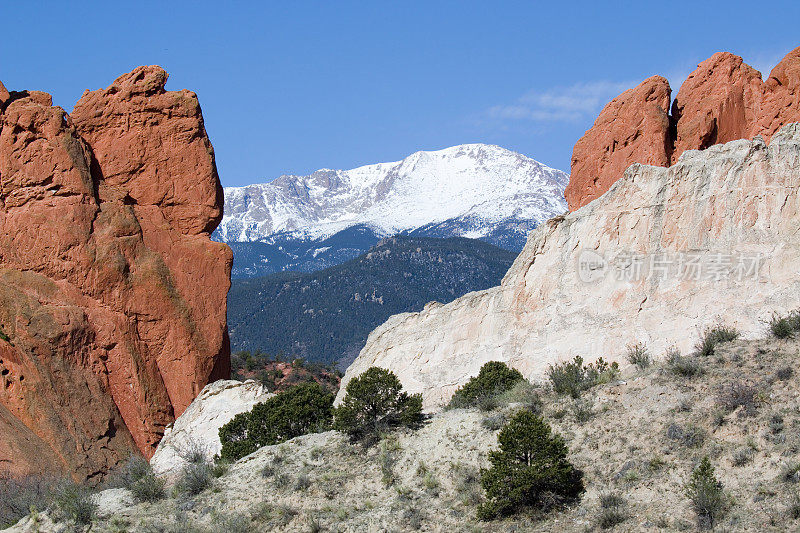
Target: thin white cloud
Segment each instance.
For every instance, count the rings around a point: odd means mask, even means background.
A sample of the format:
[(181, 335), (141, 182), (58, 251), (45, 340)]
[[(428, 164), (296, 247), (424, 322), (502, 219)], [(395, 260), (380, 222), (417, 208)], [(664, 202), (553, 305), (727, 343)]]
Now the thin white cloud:
[(594, 118), (606, 103), (627, 89), (633, 87), (636, 83), (624, 82), (597, 81), (585, 83), (579, 83), (569, 86), (554, 87), (545, 91), (532, 91), (523, 95), (513, 102), (507, 104), (495, 105), (485, 111), (484, 118), (489, 120), (502, 122), (513, 121), (557, 122), (574, 122), (587, 118)]

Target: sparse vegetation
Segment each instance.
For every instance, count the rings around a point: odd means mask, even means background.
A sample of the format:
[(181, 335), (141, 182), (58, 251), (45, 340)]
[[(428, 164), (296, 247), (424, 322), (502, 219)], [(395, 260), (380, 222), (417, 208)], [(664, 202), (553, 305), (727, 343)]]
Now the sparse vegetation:
[(481, 425), (485, 428), (491, 431), (496, 431), (502, 428), (505, 424), (507, 420), (505, 414), (501, 412), (495, 412), (497, 413), (492, 413), (483, 418)]
[(362, 374), (354, 378), (347, 384), (346, 393), (341, 405), (334, 410), (335, 428), (348, 434), (352, 440), (362, 442), (367, 445), (375, 443), (379, 435), (395, 427), (402, 426), (414, 427), (422, 421), (422, 395), (410, 395), (402, 390), (402, 385), (394, 373), (377, 367), (371, 367)]
[(740, 332), (734, 328), (721, 324), (706, 328), (702, 333), (699, 340), (695, 346), (695, 355), (707, 357), (715, 354), (716, 346), (722, 343), (730, 342), (739, 338)]
[(589, 421), (595, 414), (592, 401), (579, 398), (573, 402), (572, 408), (575, 419), (579, 424), (583, 424)]
[(12, 345), (13, 347), (13, 344), (9, 335), (4, 332), (2, 325), (0, 325), (0, 340), (4, 341)]
[(779, 339), (785, 339), (793, 337), (800, 329), (800, 310), (790, 312), (788, 315), (783, 315), (773, 314), (769, 322), (769, 330), (772, 336)]
[(778, 380), (782, 381), (786, 381), (790, 379), (793, 375), (794, 371), (792, 367), (787, 365), (782, 367), (777, 370), (775, 376)]
[(722, 484), (715, 476), (714, 469), (706, 455), (694, 470), (686, 486), (686, 495), (691, 500), (692, 506), (697, 516), (698, 528), (711, 530), (724, 513), (727, 506), (727, 501)]
[(88, 525), (96, 515), (97, 505), (91, 500), (91, 491), (85, 486), (70, 482), (62, 482), (55, 490), (53, 496), (53, 515), (56, 520), (61, 521), (69, 521), (79, 525)]
[(176, 486), (178, 492), (191, 496), (199, 495), (211, 485), (213, 477), (212, 466), (204, 456), (201, 457), (189, 462), (184, 466)]
[(628, 518), (627, 503), (623, 497), (616, 493), (600, 494), (600, 512), (597, 521), (597, 525), (602, 529), (608, 529), (624, 522)]
[(486, 402), (487, 399), (495, 400), (498, 396), (509, 391), (517, 384), (526, 380), (518, 370), (508, 367), (505, 363), (497, 361), (490, 361), (482, 366), (478, 375), (472, 378), (454, 393), (447, 407), (454, 408), (461, 408), (481, 406), (487, 411), (486, 406), (497, 402)]
[(43, 511), (51, 501), (51, 496), (55, 486), (55, 479), (41, 476), (29, 476), (21, 478), (14, 478), (3, 473), (0, 477), (0, 529), (7, 528), (32, 511)]
[(688, 448), (697, 448), (703, 445), (706, 438), (706, 433), (702, 428), (692, 424), (684, 426), (674, 423), (667, 427), (666, 435), (668, 439)]
[(131, 491), (136, 502), (154, 502), (163, 499), (165, 495), (165, 481), (157, 477), (149, 463), (141, 456), (135, 455), (130, 457), (120, 472), (120, 479), (122, 486)]
[(670, 348), (667, 352), (665, 359), (665, 368), (674, 375), (685, 377), (692, 377), (697, 376), (703, 373), (703, 368), (700, 363), (695, 357), (689, 356), (683, 356), (677, 348)]
[(626, 355), (629, 363), (636, 366), (641, 372), (651, 366), (652, 360), (649, 352), (644, 343), (638, 342), (628, 346)]
[(731, 458), (731, 462), (733, 466), (740, 467), (750, 463), (753, 459), (755, 452), (751, 447), (742, 447), (734, 452)]
[(490, 468), (481, 471), (481, 483), (486, 493), (487, 501), (478, 507), (478, 518), (485, 520), (511, 515), (525, 508), (532, 508), (545, 512), (555, 505), (578, 498), (584, 490), (583, 473), (572, 465), (567, 458), (568, 450), (562, 438), (552, 432), (550, 426), (539, 416), (527, 411), (521, 411), (514, 416), (498, 435), (499, 450), (491, 451), (489, 455)]
[(283, 391), (265, 401), (254, 406), (250, 412), (238, 414), (229, 422), (220, 428), (219, 434), (222, 444), (221, 459), (237, 460), (264, 446), (280, 443), (300, 435), (329, 428), (331, 421), (334, 396), (316, 383), (306, 383)]
[(573, 360), (560, 363), (549, 367), (547, 372), (553, 391), (560, 395), (568, 395), (574, 398), (578, 398), (582, 392), (602, 383), (609, 383), (619, 376), (619, 365), (615, 362), (610, 364), (600, 358), (594, 363), (584, 364), (582, 357), (576, 356)]
[(735, 381), (723, 385), (717, 396), (717, 403), (728, 412), (732, 412), (738, 408), (742, 407), (742, 413), (746, 415), (751, 415), (755, 413), (757, 405), (756, 401), (758, 390), (751, 385), (740, 381)]

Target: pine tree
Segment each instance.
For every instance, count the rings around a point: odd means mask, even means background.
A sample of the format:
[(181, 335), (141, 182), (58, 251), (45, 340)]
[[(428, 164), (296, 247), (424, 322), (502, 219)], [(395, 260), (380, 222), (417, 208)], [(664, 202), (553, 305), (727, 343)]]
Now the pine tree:
[(568, 450), (561, 436), (552, 433), (550, 426), (540, 417), (528, 411), (521, 411), (513, 417), (498, 435), (499, 449), (489, 453), (490, 468), (482, 470), (480, 478), (488, 500), (478, 508), (478, 517), (483, 520), (510, 515), (526, 507), (533, 507), (545, 511), (553, 505), (578, 498), (584, 490), (583, 473), (572, 465), (567, 458)]
[(691, 501), (697, 515), (698, 525), (701, 529), (711, 529), (724, 512), (727, 504), (722, 483), (715, 477), (714, 468), (706, 455), (694, 470), (686, 487), (686, 494)]

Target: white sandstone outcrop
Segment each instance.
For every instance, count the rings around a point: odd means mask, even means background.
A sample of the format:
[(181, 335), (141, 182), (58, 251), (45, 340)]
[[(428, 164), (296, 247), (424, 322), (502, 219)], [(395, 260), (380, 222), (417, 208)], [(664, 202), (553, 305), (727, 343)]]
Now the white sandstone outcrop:
[(759, 137), (683, 153), (677, 164), (667, 168), (633, 164), (606, 194), (573, 213), (553, 219), (532, 232), (524, 249), (498, 287), (466, 295), (446, 305), (429, 305), (421, 312), (395, 315), (371, 333), (365, 346), (344, 376), (340, 397), (348, 381), (373, 365), (393, 370), (409, 392), (422, 392), (427, 409), (438, 407), (488, 360), (506, 361), (532, 379), (542, 379), (550, 364), (579, 355), (590, 361), (598, 357), (623, 362), (626, 345), (641, 340), (658, 356), (673, 344), (685, 352), (691, 350), (701, 329), (720, 321), (738, 328), (748, 337), (763, 333), (770, 314), (800, 307), (800, 207), (800, 124), (789, 124), (774, 136), (769, 146)]
[(167, 430), (150, 462), (155, 472), (160, 475), (171, 477), (179, 472), (186, 463), (184, 457), (190, 450), (201, 450), (209, 460), (221, 451), (221, 445), (218, 433), (220, 428), (237, 414), (251, 410), (254, 405), (272, 396), (260, 383), (250, 380), (243, 382), (232, 380), (220, 380), (206, 386), (185, 411)]

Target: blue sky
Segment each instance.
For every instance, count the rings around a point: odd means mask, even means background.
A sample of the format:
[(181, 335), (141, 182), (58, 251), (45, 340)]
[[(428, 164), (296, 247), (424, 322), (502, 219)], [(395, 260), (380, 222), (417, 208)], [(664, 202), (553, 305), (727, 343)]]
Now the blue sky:
[(401, 159), (410, 153), (472, 142), (492, 143), (516, 150), (557, 168), (568, 170), (573, 143), (590, 126), (602, 105), (626, 88), (655, 73), (669, 77), (674, 93), (687, 73), (715, 51), (732, 51), (765, 73), (790, 50), (800, 45), (799, 2), (682, 2), (660, 3), (458, 1), (348, 2), (208, 2), (66, 2), (12, 2), (0, 8), (3, 31), (0, 78), (9, 89), (37, 89), (53, 93), (55, 102), (69, 111), (85, 89), (105, 88), (118, 75), (142, 64), (160, 64), (170, 73), (169, 89), (192, 88), (199, 96), (224, 186), (271, 180), (282, 173), (307, 173), (318, 168), (349, 168), (368, 163)]

